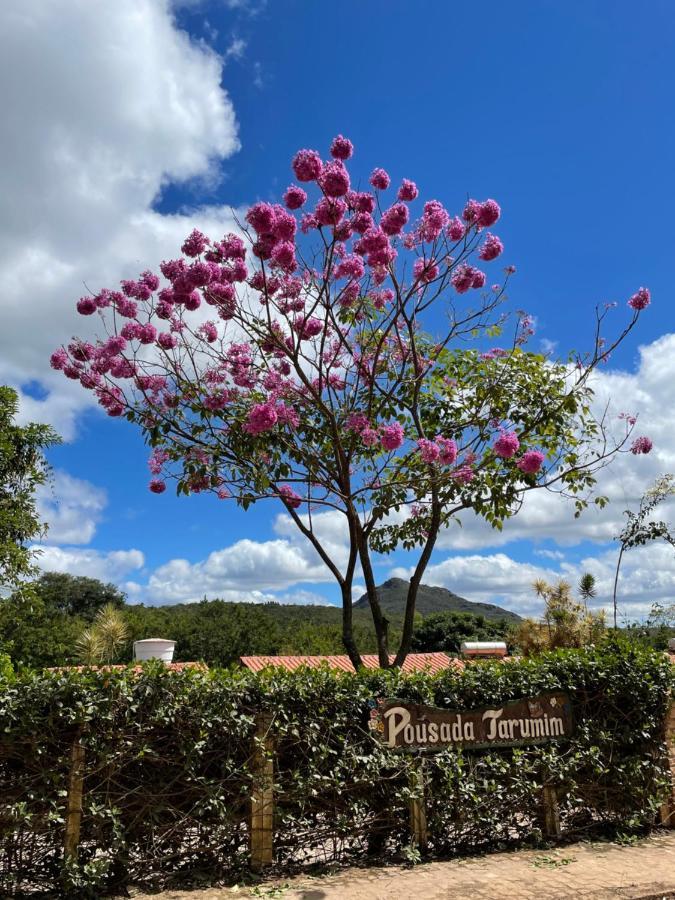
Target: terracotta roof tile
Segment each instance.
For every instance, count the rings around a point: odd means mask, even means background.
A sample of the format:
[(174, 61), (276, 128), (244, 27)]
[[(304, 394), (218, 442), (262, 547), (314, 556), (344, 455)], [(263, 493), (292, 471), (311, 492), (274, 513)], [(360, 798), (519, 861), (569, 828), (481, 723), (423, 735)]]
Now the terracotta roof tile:
[[(275, 666), (282, 667), (290, 671), (294, 671), (303, 666), (311, 668), (317, 668), (324, 664), (333, 669), (348, 672), (354, 672), (354, 668), (348, 656), (343, 655), (333, 656), (244, 656), (240, 657), (242, 664), (253, 671), (258, 672), (269, 666)], [(453, 659), (441, 652), (434, 653), (409, 654), (402, 667), (403, 672), (424, 671), (437, 672), (452, 667), (462, 670), (465, 665), (459, 660)], [(379, 669), (378, 655), (368, 654), (362, 656), (364, 667), (370, 669)], [(394, 655), (389, 655), (390, 662), (394, 661)]]

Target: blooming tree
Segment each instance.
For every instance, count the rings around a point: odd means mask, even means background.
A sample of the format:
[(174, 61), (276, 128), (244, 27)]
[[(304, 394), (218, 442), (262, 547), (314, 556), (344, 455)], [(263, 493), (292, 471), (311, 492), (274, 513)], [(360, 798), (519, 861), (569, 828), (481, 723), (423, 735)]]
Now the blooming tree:
[[(574, 496), (579, 510), (588, 502), (595, 472), (630, 441), (631, 424), (614, 441), (592, 411), (589, 375), (630, 331), (651, 298), (643, 287), (628, 301), (633, 315), (614, 339), (605, 342), (601, 333), (610, 305), (595, 310), (595, 342), (589, 353), (558, 364), (525, 348), (534, 323), (524, 312), (509, 319), (503, 309), (510, 266), (490, 288), (484, 268), (502, 255), (503, 243), (491, 230), (501, 215), (495, 200), (468, 200), (460, 215), (452, 216), (439, 200), (419, 201), (416, 183), (405, 179), (389, 201), (390, 177), (382, 168), (372, 171), (368, 190), (353, 190), (347, 163), (354, 151), (350, 141), (339, 135), (332, 143), (328, 162), (313, 150), (300, 150), (291, 162), (297, 183), (285, 190), (283, 205), (258, 202), (250, 208), (239, 232), (215, 241), (194, 230), (182, 245), (182, 255), (159, 265), (165, 283), (151, 271), (76, 303), (81, 315), (99, 314), (106, 332), (94, 343), (76, 339), (53, 354), (52, 365), (93, 392), (109, 415), (125, 417), (139, 426), (152, 449), (150, 491), (163, 493), (168, 478), (176, 478), (179, 495), (210, 491), (245, 508), (267, 497), (279, 501), (339, 584), (342, 596), (344, 645), (355, 666), (361, 661), (352, 633), (352, 590), (355, 578), (364, 578), (383, 667), (391, 663), (386, 622), (376, 592), (372, 555), (401, 547), (418, 553), (408, 593), (402, 641), (392, 662), (400, 666), (410, 648), (417, 591), (440, 531), (465, 510), (472, 510), (497, 528), (520, 507), (525, 492), (546, 486)], [(345, 558), (335, 555), (320, 535), (325, 515), (341, 515), (348, 544)], [(635, 453), (649, 449), (637, 440), (631, 445)], [(501, 334), (503, 347), (489, 345)]]

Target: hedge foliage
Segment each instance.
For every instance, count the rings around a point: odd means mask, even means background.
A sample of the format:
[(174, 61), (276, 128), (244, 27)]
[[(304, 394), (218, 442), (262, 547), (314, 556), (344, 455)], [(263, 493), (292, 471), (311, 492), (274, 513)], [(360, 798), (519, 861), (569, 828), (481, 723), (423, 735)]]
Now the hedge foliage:
[[(50, 890), (99, 896), (109, 888), (135, 883), (234, 878), (248, 863), (247, 816), (255, 768), (252, 760), (256, 712), (270, 712), (275, 743), (275, 857), (278, 867), (404, 853), (409, 843), (407, 801), (415, 791), (412, 769), (420, 762), (377, 745), (366, 725), (373, 700), (392, 695), (447, 708), (475, 709), (558, 689), (570, 693), (576, 724), (571, 741), (535, 747), (474, 752), (448, 751), (428, 757), (424, 763), (429, 837), (433, 853), (444, 854), (499, 848), (541, 840), (540, 803), (542, 784), (556, 786), (564, 833), (571, 837), (600, 832), (628, 832), (651, 825), (668, 786), (662, 732), (673, 681), (667, 659), (650, 651), (609, 644), (605, 648), (547, 654), (536, 660), (471, 665), (462, 675), (452, 669), (435, 676), (381, 671), (350, 675), (315, 669), (294, 673), (272, 668), (260, 675), (238, 670), (168, 672), (161, 664), (149, 664), (140, 672), (28, 672), (0, 680), (0, 885), (9, 895)], [(78, 863), (64, 865), (62, 846), (71, 747), (78, 738), (86, 750), (83, 819)]]

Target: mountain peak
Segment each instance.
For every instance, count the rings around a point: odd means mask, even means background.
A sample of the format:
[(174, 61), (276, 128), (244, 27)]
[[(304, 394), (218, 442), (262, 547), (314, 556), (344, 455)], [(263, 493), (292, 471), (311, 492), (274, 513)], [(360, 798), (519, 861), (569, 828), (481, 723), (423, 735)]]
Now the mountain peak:
[[(469, 601), (442, 587), (421, 584), (418, 590), (416, 611), (424, 616), (440, 612), (455, 612), (481, 615), (490, 620), (505, 620), (512, 623), (520, 621), (521, 617), (510, 611), (493, 604)], [(387, 580), (376, 588), (383, 612), (389, 615), (403, 615), (410, 581), (395, 577)], [(368, 609), (369, 603), (365, 593), (354, 604), (354, 609)]]

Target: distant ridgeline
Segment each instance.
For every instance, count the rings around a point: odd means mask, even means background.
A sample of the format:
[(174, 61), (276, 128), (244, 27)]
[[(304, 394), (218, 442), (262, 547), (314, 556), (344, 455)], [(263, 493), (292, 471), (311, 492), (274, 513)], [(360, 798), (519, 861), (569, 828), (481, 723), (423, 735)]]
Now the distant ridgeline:
[[(504, 620), (511, 625), (521, 621), (521, 617), (510, 611), (492, 604), (469, 601), (444, 588), (424, 585), (419, 585), (415, 611), (423, 616), (441, 612), (467, 613), (490, 620)], [(376, 589), (383, 611), (390, 615), (404, 615), (405, 605), (409, 582), (399, 578), (391, 578)], [(365, 593), (354, 605), (354, 609), (367, 609), (369, 604)]]

